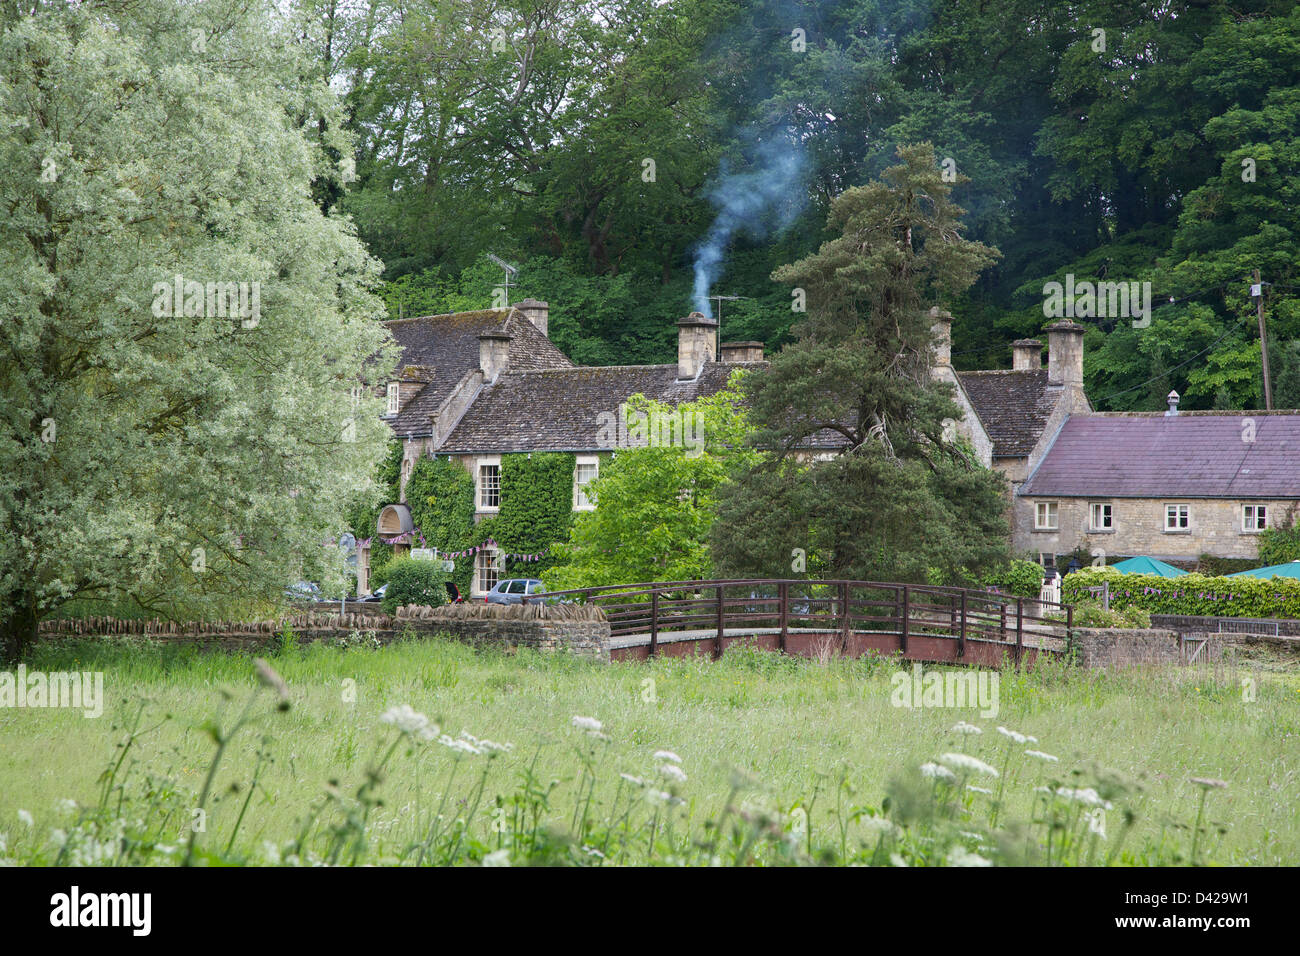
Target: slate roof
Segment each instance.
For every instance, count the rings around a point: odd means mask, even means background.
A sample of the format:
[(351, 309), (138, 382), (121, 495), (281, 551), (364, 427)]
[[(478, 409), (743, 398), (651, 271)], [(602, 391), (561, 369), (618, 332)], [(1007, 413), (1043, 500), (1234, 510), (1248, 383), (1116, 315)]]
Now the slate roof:
[[(1165, 498), (1300, 498), (1300, 412), (1247, 412), (1225, 413), (1184, 412), (1170, 418), (1161, 413), (1105, 413), (1070, 417), (1063, 425), (1041, 463), (1017, 493), (1022, 496)], [(1249, 420), (1254, 422), (1254, 442), (1244, 440)]]
[(601, 412), (616, 415), (620, 404), (636, 393), (668, 403), (690, 402), (723, 389), (732, 371), (756, 365), (709, 362), (695, 381), (677, 381), (677, 365), (577, 367), (539, 371), (509, 371), (501, 375), (495, 385), (485, 386), (437, 453), (444, 454), (614, 450), (607, 427), (602, 430)]
[(387, 420), (397, 435), (427, 435), (430, 430), (430, 418), (466, 373), (479, 367), (480, 355), (479, 334), (504, 331), (513, 335), (509, 352), (509, 367), (516, 370), (573, 368), (573, 363), (517, 309), (506, 310), (486, 310), (392, 320), (385, 323), (402, 351), (397, 368), (399, 375), (403, 366), (420, 365), (432, 370), (429, 383), (404, 406), (396, 418)]
[(1061, 390), (1047, 391), (1047, 369), (1021, 370), (967, 371), (955, 373), (979, 420), (992, 442), (994, 457), (1019, 457), (1029, 455), (1037, 443), (1061, 394)]

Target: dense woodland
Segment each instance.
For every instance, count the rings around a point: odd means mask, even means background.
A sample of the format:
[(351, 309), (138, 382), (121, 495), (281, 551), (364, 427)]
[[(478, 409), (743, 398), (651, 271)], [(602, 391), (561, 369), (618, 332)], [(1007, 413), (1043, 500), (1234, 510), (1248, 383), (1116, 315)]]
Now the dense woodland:
[(1290, 0), (1037, 1), (1033, 0), (846, 0), (836, 3), (614, 0), (305, 0), (303, 34), (333, 88), (346, 97), (346, 122), (356, 138), (355, 181), (319, 197), (354, 216), (363, 240), (385, 264), (385, 299), (392, 316), (488, 305), (504, 273), (485, 256), (492, 252), (521, 267), (508, 297), (536, 296), (551, 301), (553, 337), (579, 362), (601, 364), (670, 360), (674, 319), (700, 303), (692, 297), (697, 257), (716, 252), (709, 293), (744, 297), (722, 303), (723, 337), (784, 344), (794, 321), (790, 287), (772, 280), (772, 270), (819, 247), (832, 197), (881, 174), (900, 144), (927, 141), (966, 181), (955, 189), (968, 237), (998, 248), (1002, 256), (955, 302), (955, 364), (967, 368), (1007, 367), (1010, 341), (1042, 329), (1043, 283), (1064, 278), (1151, 282), (1155, 308), (1149, 329), (1122, 319), (1089, 319), (1087, 385), (1099, 408), (1157, 410), (1173, 387), (1187, 408), (1262, 408), (1258, 322), (1249, 287), (1254, 269), (1263, 274), (1276, 406), (1300, 407), (1300, 9)]

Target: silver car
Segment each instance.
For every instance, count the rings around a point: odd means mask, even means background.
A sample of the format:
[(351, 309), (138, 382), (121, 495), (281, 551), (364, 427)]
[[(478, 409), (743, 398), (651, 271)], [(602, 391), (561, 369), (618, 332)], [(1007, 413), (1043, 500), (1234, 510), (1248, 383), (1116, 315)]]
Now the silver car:
[(546, 589), (541, 580), (537, 579), (507, 579), (498, 582), (495, 586), (484, 595), (485, 603), (492, 604), (522, 604), (525, 598), (546, 593)]

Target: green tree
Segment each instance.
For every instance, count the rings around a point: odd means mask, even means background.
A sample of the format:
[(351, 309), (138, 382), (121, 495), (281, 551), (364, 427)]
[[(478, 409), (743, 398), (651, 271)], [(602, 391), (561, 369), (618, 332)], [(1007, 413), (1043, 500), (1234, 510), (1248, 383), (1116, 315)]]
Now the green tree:
[[(803, 550), (836, 576), (912, 581), (962, 579), (1005, 558), (1004, 481), (980, 466), (968, 447), (945, 437), (944, 421), (960, 415), (949, 390), (931, 379), (932, 341), (927, 302), (965, 290), (997, 252), (960, 236), (959, 214), (929, 144), (899, 148), (901, 164), (886, 171), (878, 182), (847, 190), (832, 203), (829, 226), (836, 235), (815, 254), (776, 271), (775, 278), (806, 290), (809, 310), (798, 339), (775, 358), (768, 373), (747, 380), (756, 444), (771, 451), (755, 466), (739, 474), (722, 503), (713, 538), (717, 563), (728, 572), (787, 575), (791, 552)], [(832, 433), (845, 449), (830, 459), (801, 464), (790, 454), (811, 437)]]
[[(394, 361), (372, 289), (378, 270), (343, 219), (313, 202), (313, 185), (340, 176), (321, 144), (322, 134), (347, 153), (334, 100), (320, 83), (309, 81), (291, 30), (273, 4), (218, 1), (196, 5), (111, 1), (92, 5), (34, 5), (29, 15), (0, 10), (0, 177), (4, 318), (0, 325), (0, 611), (7, 655), (18, 656), (35, 637), (38, 624), (71, 598), (119, 603), (159, 616), (209, 615), (238, 602), (276, 599), (287, 582), (301, 576), (341, 584), (343, 566), (331, 541), (345, 523), (345, 510), (374, 486), (373, 468), (388, 440), (379, 401), (357, 387), (366, 369), (381, 381)], [(222, 316), (207, 283), (248, 283), (245, 312)], [(207, 286), (173, 301), (175, 276)]]
[(743, 373), (736, 373), (731, 386), (709, 397), (675, 406), (633, 395), (627, 403), (628, 434), (635, 436), (641, 420), (657, 435), (659, 422), (686, 421), (686, 444), (655, 444), (621, 449), (601, 463), (600, 474), (587, 488), (597, 500), (596, 510), (576, 515), (567, 544), (557, 549), (565, 563), (542, 574), (548, 588), (554, 590), (646, 581), (706, 579), (713, 575), (708, 539), (719, 497), (730, 469), (744, 466), (755, 457), (746, 445), (746, 418), (735, 383)]

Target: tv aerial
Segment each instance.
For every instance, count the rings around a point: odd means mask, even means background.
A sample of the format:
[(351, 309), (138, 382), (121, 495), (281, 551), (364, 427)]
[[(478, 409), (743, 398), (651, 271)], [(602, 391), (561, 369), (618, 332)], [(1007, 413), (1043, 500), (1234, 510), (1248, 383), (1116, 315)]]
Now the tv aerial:
[(509, 263), (489, 251), (487, 254), (488, 258), (503, 269), (505, 274), (503, 284), (506, 301), (509, 301), (509, 291), (511, 277), (517, 276), (519, 271), (517, 267)]

